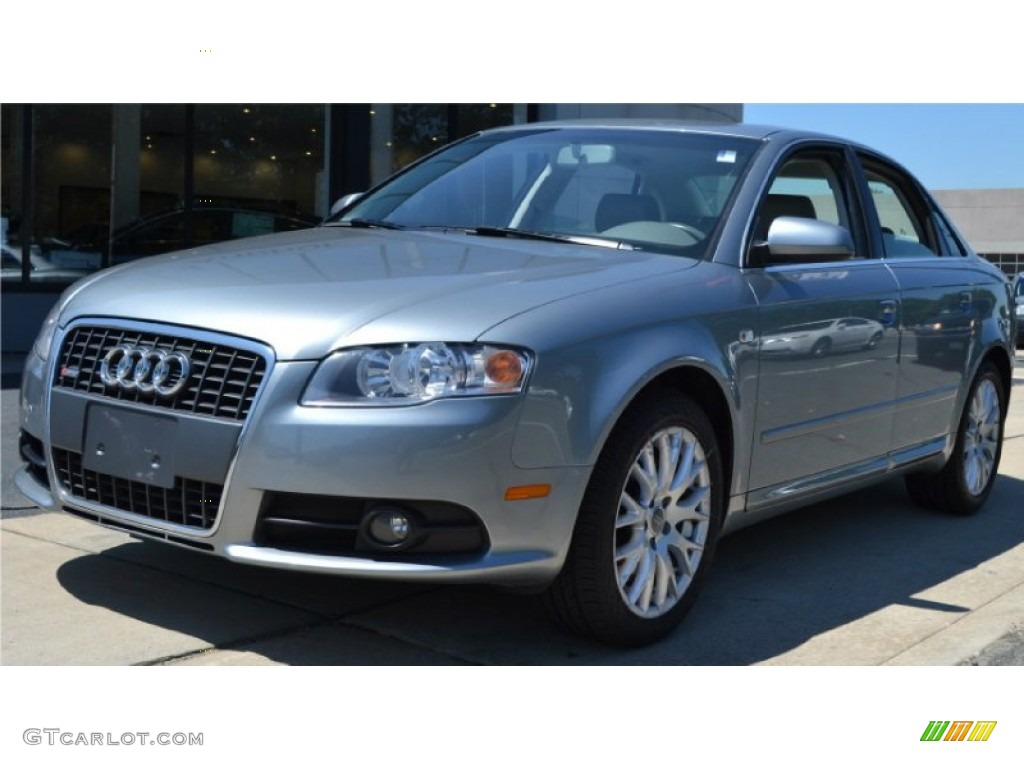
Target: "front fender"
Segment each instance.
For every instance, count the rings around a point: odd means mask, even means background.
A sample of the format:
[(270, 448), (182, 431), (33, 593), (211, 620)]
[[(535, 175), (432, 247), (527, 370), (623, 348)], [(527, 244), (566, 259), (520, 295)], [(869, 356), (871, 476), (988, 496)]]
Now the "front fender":
[[(525, 343), (537, 352), (537, 358), (513, 444), (513, 462), (522, 469), (593, 465), (618, 420), (641, 391), (660, 377), (672, 371), (701, 371), (713, 380), (727, 402), (732, 423), (733, 467), (742, 471), (748, 466), (757, 373), (756, 336), (757, 310), (753, 297), (736, 269), (706, 263), (675, 280), (631, 286), (630, 292), (606, 291), (600, 296), (579, 297), (541, 308), (491, 329), (484, 340)], [(734, 472), (734, 488), (738, 476), (746, 472)]]

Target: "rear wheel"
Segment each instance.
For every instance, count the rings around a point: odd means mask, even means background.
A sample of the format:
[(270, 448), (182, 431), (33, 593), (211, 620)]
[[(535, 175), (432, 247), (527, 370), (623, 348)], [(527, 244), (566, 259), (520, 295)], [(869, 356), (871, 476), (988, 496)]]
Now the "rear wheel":
[(1001, 455), (1003, 426), (1006, 400), (1003, 385), (995, 366), (985, 362), (973, 382), (960, 420), (953, 452), (945, 466), (936, 473), (920, 473), (907, 476), (906, 485), (909, 493), (914, 501), (926, 507), (954, 514), (969, 515), (978, 511), (988, 497), (995, 480)]
[(580, 510), (570, 552), (562, 572), (545, 594), (545, 605), (558, 623), (570, 630), (614, 645), (635, 646), (653, 642), (671, 631), (687, 613), (707, 575), (722, 522), (724, 499), (721, 462), (713, 429), (705, 414), (692, 400), (675, 392), (662, 392), (635, 405), (621, 420), (597, 462)]

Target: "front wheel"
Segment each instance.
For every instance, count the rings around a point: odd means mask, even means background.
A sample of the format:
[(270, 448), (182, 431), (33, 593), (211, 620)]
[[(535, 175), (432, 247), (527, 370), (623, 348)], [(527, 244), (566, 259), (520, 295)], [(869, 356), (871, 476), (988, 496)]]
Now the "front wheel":
[(827, 356), (830, 352), (832, 347), (832, 343), (830, 339), (826, 337), (815, 342), (810, 351), (811, 358), (821, 358)]
[(636, 646), (653, 642), (670, 632), (685, 616), (702, 585), (711, 562), (724, 513), (722, 466), (713, 428), (703, 411), (692, 400), (673, 391), (660, 391), (635, 404), (617, 426), (596, 465), (581, 506), (568, 558), (561, 574), (544, 595), (547, 609), (563, 627), (613, 645)]
[(914, 501), (923, 506), (945, 512), (961, 515), (972, 515), (985, 503), (995, 480), (1001, 455), (1003, 422), (1006, 414), (1006, 400), (1003, 384), (996, 367), (986, 362), (979, 371), (971, 387), (959, 424), (953, 451), (946, 465), (938, 472), (907, 475), (906, 482), (908, 491)]

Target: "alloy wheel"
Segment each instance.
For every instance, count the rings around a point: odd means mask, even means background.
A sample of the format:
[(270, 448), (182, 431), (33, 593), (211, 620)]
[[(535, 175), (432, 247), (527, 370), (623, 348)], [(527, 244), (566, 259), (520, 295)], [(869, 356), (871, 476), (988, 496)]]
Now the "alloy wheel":
[(968, 409), (963, 446), (963, 460), (964, 478), (969, 494), (978, 495), (985, 489), (994, 468), (997, 454), (1001, 423), (1000, 400), (995, 386), (990, 379), (982, 379), (975, 390)]
[(656, 618), (671, 610), (685, 593), (697, 570), (704, 552), (711, 516), (711, 478), (704, 449), (692, 431), (681, 427), (670, 427), (657, 432), (648, 440), (634, 460), (620, 497), (615, 527), (614, 566), (619, 593), (630, 611), (644, 618)]

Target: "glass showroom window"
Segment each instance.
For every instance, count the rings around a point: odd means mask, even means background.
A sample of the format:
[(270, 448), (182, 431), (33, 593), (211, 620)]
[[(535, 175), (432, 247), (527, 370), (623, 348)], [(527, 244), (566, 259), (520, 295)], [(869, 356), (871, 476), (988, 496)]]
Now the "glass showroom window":
[(315, 226), (327, 211), (324, 163), (325, 118), (323, 105), (234, 105), (196, 105), (195, 110), (193, 245)]
[(484, 129), (526, 122), (526, 105), (482, 103), (478, 104), (373, 104), (370, 109), (371, 131), (371, 178), (374, 186), (412, 162), (450, 142)]
[[(80, 252), (75, 246), (84, 233), (109, 220), (111, 167), (112, 111), (110, 105), (39, 105), (31, 107), (30, 124), (24, 120), (26, 106), (5, 106), (3, 193), (4, 197), (4, 283), (22, 283), (25, 272), (25, 243), (29, 243), (28, 280), (30, 284), (68, 283), (101, 266), (98, 254)], [(26, 207), (20, 204), (24, 189), (31, 189), (31, 215), (26, 217)], [(31, 169), (26, 180), (24, 159), (27, 151), (31, 153)], [(8, 194), (17, 207), (8, 210)], [(8, 126), (12, 132), (8, 139)]]

